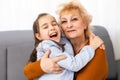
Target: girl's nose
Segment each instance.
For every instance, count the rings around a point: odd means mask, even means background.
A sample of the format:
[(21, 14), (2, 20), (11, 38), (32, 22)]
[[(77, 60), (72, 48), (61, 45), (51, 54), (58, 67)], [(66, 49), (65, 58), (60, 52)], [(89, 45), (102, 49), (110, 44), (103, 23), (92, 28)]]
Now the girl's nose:
[(51, 31), (55, 30), (54, 26), (51, 25), (50, 28)]

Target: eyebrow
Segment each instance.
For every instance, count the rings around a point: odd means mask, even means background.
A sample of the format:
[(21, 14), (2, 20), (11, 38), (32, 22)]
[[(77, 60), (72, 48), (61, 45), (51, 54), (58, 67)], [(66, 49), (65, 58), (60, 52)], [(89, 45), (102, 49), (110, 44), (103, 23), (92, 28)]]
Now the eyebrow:
[(56, 22), (56, 20), (52, 20), (52, 22)]
[[(65, 17), (61, 17), (61, 19), (67, 19)], [(76, 15), (72, 15), (71, 17), (76, 17)]]
[(45, 23), (40, 26), (42, 27), (46, 25), (48, 24), (46, 23)]
[(61, 17), (61, 19), (67, 19), (65, 17)]
[[(42, 27), (46, 25), (48, 24), (46, 23), (45, 23), (40, 26)], [(52, 20), (51, 22), (53, 23), (54, 22), (58, 23), (55, 21), (57, 20)]]

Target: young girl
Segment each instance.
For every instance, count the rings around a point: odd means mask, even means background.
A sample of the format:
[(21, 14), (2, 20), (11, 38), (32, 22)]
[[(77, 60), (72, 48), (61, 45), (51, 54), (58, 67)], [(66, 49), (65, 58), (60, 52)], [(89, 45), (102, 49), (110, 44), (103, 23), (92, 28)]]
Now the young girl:
[[(90, 41), (90, 45), (83, 47), (81, 51), (75, 56), (74, 57), (74, 52), (70, 43), (65, 37), (61, 36), (60, 28), (59, 27), (54, 17), (46, 13), (43, 13), (39, 15), (35, 22), (33, 26), (33, 30), (35, 39), (35, 48), (32, 53), (30, 57), (30, 62), (33, 62), (37, 60), (41, 59), (41, 58), (47, 50), (49, 50), (51, 51), (50, 58), (57, 56), (63, 55), (67, 56), (67, 58), (58, 62), (57, 65), (58, 63), (61, 67), (65, 68), (62, 73), (58, 74), (45, 74), (39, 78), (37, 79), (40, 80), (73, 80), (74, 76), (74, 72), (76, 72), (83, 68), (89, 61), (93, 58), (95, 49), (99, 47), (103, 42), (100, 38), (96, 37), (95, 37)], [(96, 45), (94, 45), (95, 43)], [(96, 43), (97, 41), (97, 44)]]

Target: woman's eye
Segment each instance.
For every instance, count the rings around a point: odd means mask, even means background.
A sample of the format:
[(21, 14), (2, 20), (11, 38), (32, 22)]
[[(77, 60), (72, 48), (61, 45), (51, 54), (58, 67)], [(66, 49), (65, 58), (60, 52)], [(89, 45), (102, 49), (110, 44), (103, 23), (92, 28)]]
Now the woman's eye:
[(79, 20), (77, 18), (73, 18), (72, 21), (74, 21)]
[(68, 21), (61, 21), (61, 24), (63, 24), (67, 22)]

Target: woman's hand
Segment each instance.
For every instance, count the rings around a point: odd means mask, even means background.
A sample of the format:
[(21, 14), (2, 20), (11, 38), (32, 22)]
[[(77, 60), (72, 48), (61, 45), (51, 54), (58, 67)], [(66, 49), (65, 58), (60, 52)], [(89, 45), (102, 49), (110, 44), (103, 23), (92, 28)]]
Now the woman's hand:
[(66, 56), (60, 56), (53, 58), (48, 58), (49, 54), (50, 54), (50, 50), (48, 50), (41, 59), (41, 64), (40, 65), (42, 70), (47, 73), (61, 73), (63, 69), (63, 68), (60, 67), (57, 63), (57, 62), (61, 60), (66, 59)]

